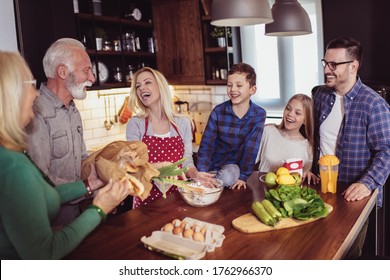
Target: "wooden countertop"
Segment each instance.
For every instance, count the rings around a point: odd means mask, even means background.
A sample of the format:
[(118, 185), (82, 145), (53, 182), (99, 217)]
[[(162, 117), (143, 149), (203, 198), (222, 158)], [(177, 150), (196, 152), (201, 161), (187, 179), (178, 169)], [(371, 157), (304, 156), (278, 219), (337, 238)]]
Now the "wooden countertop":
[[(303, 226), (275, 231), (258, 233), (242, 233), (234, 229), (231, 224), (232, 220), (251, 211), (251, 204), (253, 197), (250, 188), (243, 190), (224, 190), (219, 200), (214, 204), (205, 208), (196, 208), (185, 203), (178, 193), (169, 196), (153, 203), (117, 216), (110, 217), (84, 240), (77, 249), (67, 256), (68, 259), (109, 259), (114, 260), (125, 259), (152, 260), (169, 258), (161, 254), (147, 250), (139, 239), (144, 236), (150, 236), (152, 232), (161, 228), (167, 223), (176, 218), (181, 219), (188, 217), (224, 226), (225, 230), (225, 237), (222, 247), (216, 248), (214, 252), (208, 252), (203, 259), (340, 259), (344, 257), (370, 213), (376, 202), (377, 190), (369, 197), (357, 202), (348, 202), (344, 200), (341, 194), (343, 186), (338, 184), (338, 194), (322, 194), (318, 185), (316, 189), (321, 195), (325, 202), (333, 206), (333, 211), (328, 217)], [(263, 184), (258, 179), (260, 172), (254, 172), (248, 180), (248, 184), (262, 188)]]

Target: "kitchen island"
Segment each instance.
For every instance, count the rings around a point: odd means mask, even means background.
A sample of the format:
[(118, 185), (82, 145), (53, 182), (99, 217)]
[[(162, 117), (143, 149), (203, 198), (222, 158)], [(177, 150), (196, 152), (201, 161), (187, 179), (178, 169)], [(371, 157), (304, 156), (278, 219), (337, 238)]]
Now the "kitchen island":
[[(340, 193), (346, 186), (338, 184), (338, 194), (321, 194), (319, 185), (315, 187), (325, 202), (333, 206), (333, 210), (328, 217), (297, 227), (258, 233), (242, 233), (233, 228), (232, 221), (238, 217), (250, 212), (253, 199), (251, 188), (236, 190), (225, 189), (220, 198), (215, 204), (204, 208), (198, 208), (187, 205), (178, 192), (166, 198), (117, 216), (110, 217), (84, 240), (76, 250), (65, 258), (72, 259), (108, 259), (113, 260), (128, 259), (148, 260), (169, 259), (169, 257), (146, 249), (140, 239), (144, 236), (150, 236), (153, 231), (159, 230), (167, 223), (177, 218), (181, 220), (188, 217), (223, 226), (225, 238), (221, 247), (216, 248), (214, 252), (208, 252), (203, 259), (295, 259), (312, 260), (341, 259), (345, 256), (360, 230), (376, 203), (377, 190), (370, 196), (358, 202), (346, 202)], [(265, 186), (258, 180), (260, 172), (254, 172), (247, 181), (248, 185), (263, 190)]]

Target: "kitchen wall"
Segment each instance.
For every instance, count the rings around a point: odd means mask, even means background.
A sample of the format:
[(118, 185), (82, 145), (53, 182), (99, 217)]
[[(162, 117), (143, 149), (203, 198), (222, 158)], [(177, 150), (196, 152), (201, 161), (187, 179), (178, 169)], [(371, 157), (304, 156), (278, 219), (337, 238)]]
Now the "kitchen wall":
[(1, 6), (0, 13), (0, 50), (7, 51), (18, 51), (15, 22), (13, 0), (0, 0), (0, 8)]
[(359, 71), (360, 77), (365, 81), (374, 82), (380, 84), (390, 85), (390, 75), (388, 69), (390, 62), (390, 57), (389, 53), (390, 45), (390, 28), (390, 19), (389, 15), (390, 7), (390, 1), (374, 0), (362, 0), (358, 1), (354, 0), (327, 0), (322, 2), (324, 38), (325, 47), (328, 42), (333, 39), (340, 36), (350, 36), (355, 38), (361, 42), (364, 50), (364, 56), (362, 65)]
[[(84, 137), (88, 150), (94, 150), (103, 146), (113, 141), (120, 140), (125, 140), (126, 124), (115, 123), (114, 112), (118, 112), (129, 92), (129, 88), (123, 88), (121, 89), (113, 89), (107, 90), (89, 91), (86, 100), (76, 100), (75, 102), (80, 112), (83, 121), (84, 133)], [(226, 90), (226, 86), (172, 86), (173, 100), (177, 98), (180, 100), (189, 102), (189, 106), (192, 118), (197, 113), (202, 113), (206, 118), (195, 118), (200, 121), (197, 124), (199, 128), (198, 133), (204, 128), (208, 115), (214, 106), (227, 100)], [(104, 124), (105, 120), (109, 117), (110, 114), (110, 120), (114, 123), (111, 129), (107, 130)], [(103, 95), (111, 94), (107, 96)]]

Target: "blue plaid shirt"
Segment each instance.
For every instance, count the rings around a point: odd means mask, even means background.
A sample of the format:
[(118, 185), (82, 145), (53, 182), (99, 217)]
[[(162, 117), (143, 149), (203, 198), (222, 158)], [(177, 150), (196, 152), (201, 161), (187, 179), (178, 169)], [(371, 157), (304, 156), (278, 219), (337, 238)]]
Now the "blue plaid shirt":
[[(340, 159), (339, 172), (339, 180), (348, 184), (356, 182), (365, 184), (370, 190), (379, 189), (378, 200), (378, 206), (382, 207), (382, 195), (383, 187), (390, 172), (390, 108), (386, 101), (376, 92), (361, 82), (359, 77), (352, 90), (343, 97), (344, 107), (345, 114), (338, 135), (336, 147), (336, 156)], [(320, 155), (320, 146), (319, 127), (330, 113), (335, 102), (335, 94), (333, 90), (325, 86), (321, 86), (314, 95), (315, 111), (315, 123), (316, 147), (314, 161), (318, 171), (317, 161)]]
[(257, 155), (266, 117), (266, 113), (264, 109), (250, 101), (250, 106), (248, 111), (241, 120), (233, 111), (231, 101), (229, 100), (216, 106), (209, 117), (207, 125), (203, 135), (198, 153), (198, 159), (197, 166), (199, 171), (205, 172), (219, 170), (223, 165), (233, 163), (238, 165), (240, 169), (240, 179), (245, 181), (253, 171)]

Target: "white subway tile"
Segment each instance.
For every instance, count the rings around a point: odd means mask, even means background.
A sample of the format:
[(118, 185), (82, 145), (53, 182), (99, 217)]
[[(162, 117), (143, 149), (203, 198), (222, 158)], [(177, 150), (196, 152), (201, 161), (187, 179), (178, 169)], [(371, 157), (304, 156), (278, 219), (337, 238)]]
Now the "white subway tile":
[(84, 123), (84, 130), (91, 130), (99, 128), (104, 126), (104, 122), (99, 119), (91, 119), (89, 120), (85, 120)]
[(82, 120), (90, 120), (91, 118), (91, 111), (89, 110), (82, 110), (84, 111), (80, 111), (80, 113)]
[(93, 119), (104, 118), (108, 117), (108, 109), (107, 111), (107, 115), (106, 117), (105, 110), (100, 108), (98, 109), (93, 109), (89, 111), (91, 114), (91, 118)]
[(93, 135), (92, 130), (84, 130), (83, 132), (83, 136), (85, 141), (93, 139)]
[[(76, 105), (80, 112), (83, 121), (85, 141), (88, 149), (99, 147), (118, 140), (125, 140), (126, 124), (122, 124), (118, 123), (113, 126), (111, 130), (106, 130), (104, 126), (105, 115), (104, 96), (101, 94), (119, 94), (105, 97), (108, 105), (108, 97), (111, 100), (110, 105), (111, 120), (114, 121), (114, 115), (118, 112), (122, 105), (130, 90), (129, 88), (123, 88), (121, 89), (115, 89), (95, 91), (88, 91), (86, 100), (75, 100)], [(199, 105), (192, 107), (193, 110), (210, 111), (212, 107), (227, 100), (226, 90), (226, 86), (193, 86), (183, 85), (181, 86), (171, 86), (172, 94), (176, 96), (181, 100), (189, 102), (190, 107), (199, 102)], [(197, 121), (202, 131), (203, 130), (207, 119), (205, 114)], [(193, 112), (190, 112), (192, 117)], [(115, 106), (114, 98), (116, 102)]]
[(97, 138), (106, 137), (108, 134), (108, 130), (107, 132), (106, 128), (102, 127), (103, 128), (97, 128), (92, 130), (93, 136), (93, 137)]

